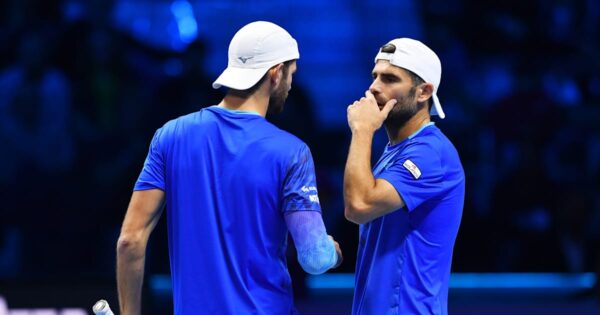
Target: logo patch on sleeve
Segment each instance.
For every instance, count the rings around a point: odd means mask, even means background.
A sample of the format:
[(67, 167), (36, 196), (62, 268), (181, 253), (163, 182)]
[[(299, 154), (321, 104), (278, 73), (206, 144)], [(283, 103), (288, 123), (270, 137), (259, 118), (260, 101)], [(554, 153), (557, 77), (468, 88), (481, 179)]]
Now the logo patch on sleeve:
[(415, 179), (417, 179), (421, 176), (421, 172), (419, 168), (410, 160), (407, 159), (403, 164), (404, 167), (413, 175)]

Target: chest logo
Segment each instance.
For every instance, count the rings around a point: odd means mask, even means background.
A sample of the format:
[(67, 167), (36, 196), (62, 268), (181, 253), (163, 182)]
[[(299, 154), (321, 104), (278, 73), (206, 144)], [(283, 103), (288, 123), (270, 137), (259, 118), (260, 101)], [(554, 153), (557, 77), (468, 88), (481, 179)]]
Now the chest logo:
[(407, 159), (403, 164), (404, 167), (412, 174), (415, 179), (417, 179), (421, 176), (421, 172), (419, 168), (410, 160)]

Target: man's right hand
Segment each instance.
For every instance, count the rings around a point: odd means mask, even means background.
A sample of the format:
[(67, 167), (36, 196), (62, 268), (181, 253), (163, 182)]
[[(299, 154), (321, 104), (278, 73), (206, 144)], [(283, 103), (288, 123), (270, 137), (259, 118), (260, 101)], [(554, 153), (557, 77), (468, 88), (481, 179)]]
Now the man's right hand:
[(341, 249), (338, 242), (334, 240), (332, 236), (330, 234), (329, 237), (334, 243), (337, 256), (337, 260), (335, 265), (331, 268), (336, 268), (340, 266), (341, 265), (343, 261), (343, 257)]
[(397, 100), (393, 99), (389, 101), (380, 109), (374, 96), (370, 91), (366, 91), (364, 97), (348, 106), (347, 111), (347, 117), (349, 126), (352, 132), (363, 131), (373, 133), (380, 128), (387, 117), (389, 113), (397, 102)]

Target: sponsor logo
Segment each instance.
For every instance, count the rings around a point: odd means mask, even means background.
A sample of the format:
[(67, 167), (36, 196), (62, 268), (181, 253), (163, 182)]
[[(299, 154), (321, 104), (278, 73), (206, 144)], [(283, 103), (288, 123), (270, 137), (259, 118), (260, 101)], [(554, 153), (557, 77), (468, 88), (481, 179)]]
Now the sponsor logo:
[(241, 56), (237, 58), (241, 61), (243, 61), (241, 62), (245, 64), (247, 60), (254, 58), (252, 57), (254, 56), (247, 57), (243, 57)]
[(418, 179), (421, 175), (422, 174), (420, 170), (412, 161), (407, 159), (403, 164), (404, 167), (412, 174), (415, 179)]
[(314, 186), (303, 186), (301, 189), (302, 192), (307, 193), (312, 191), (316, 192), (317, 190), (318, 189)]

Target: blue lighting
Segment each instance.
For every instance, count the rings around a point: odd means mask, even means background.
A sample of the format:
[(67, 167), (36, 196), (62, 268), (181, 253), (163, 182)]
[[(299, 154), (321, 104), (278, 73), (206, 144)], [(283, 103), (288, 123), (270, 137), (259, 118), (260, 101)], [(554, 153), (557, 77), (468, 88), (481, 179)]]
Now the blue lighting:
[[(452, 273), (449, 285), (450, 289), (480, 289), (484, 288), (495, 289), (523, 288), (524, 289), (583, 289), (592, 288), (595, 282), (595, 275), (591, 273), (486, 273)], [(348, 273), (344, 274), (327, 274), (307, 277), (307, 287), (310, 289), (354, 289), (354, 274)]]
[[(596, 279), (594, 273), (452, 273), (449, 285), (450, 289), (589, 289), (593, 287)], [(354, 289), (354, 274), (350, 273), (330, 273), (332, 274), (315, 275), (309, 275), (306, 279), (306, 284), (309, 290), (350, 290)], [(151, 289), (156, 292), (164, 292), (172, 289), (170, 276), (166, 275), (153, 275), (149, 281)]]
[(180, 39), (182, 42), (187, 44), (192, 42), (196, 38), (198, 34), (198, 26), (195, 18), (193, 13), (193, 9), (191, 5), (188, 1), (184, 0), (176, 0), (171, 4), (170, 8), (176, 20)]
[(462, 273), (460, 274), (452, 274), (450, 281), (450, 288), (474, 289), (477, 288), (505, 288), (510, 289), (514, 288), (533, 289), (577, 289), (592, 288), (595, 281), (595, 275), (592, 273), (579, 273), (575, 274), (567, 273), (475, 273)]
[(153, 291), (158, 292), (170, 291), (172, 290), (172, 286), (171, 279), (169, 275), (154, 275), (150, 277), (149, 282), (150, 287)]
[(151, 21), (145, 17), (138, 17), (133, 20), (132, 28), (133, 27), (134, 34), (141, 36), (145, 36), (145, 34), (149, 33), (151, 29)]
[(167, 60), (166, 60), (163, 66), (164, 72), (169, 76), (180, 76), (183, 71), (183, 65), (180, 59), (172, 58)]
[(309, 289), (353, 289), (355, 284), (354, 279), (354, 274), (348, 273), (332, 273), (330, 274), (325, 274), (313, 276), (314, 275), (309, 275), (306, 280), (306, 284)]

